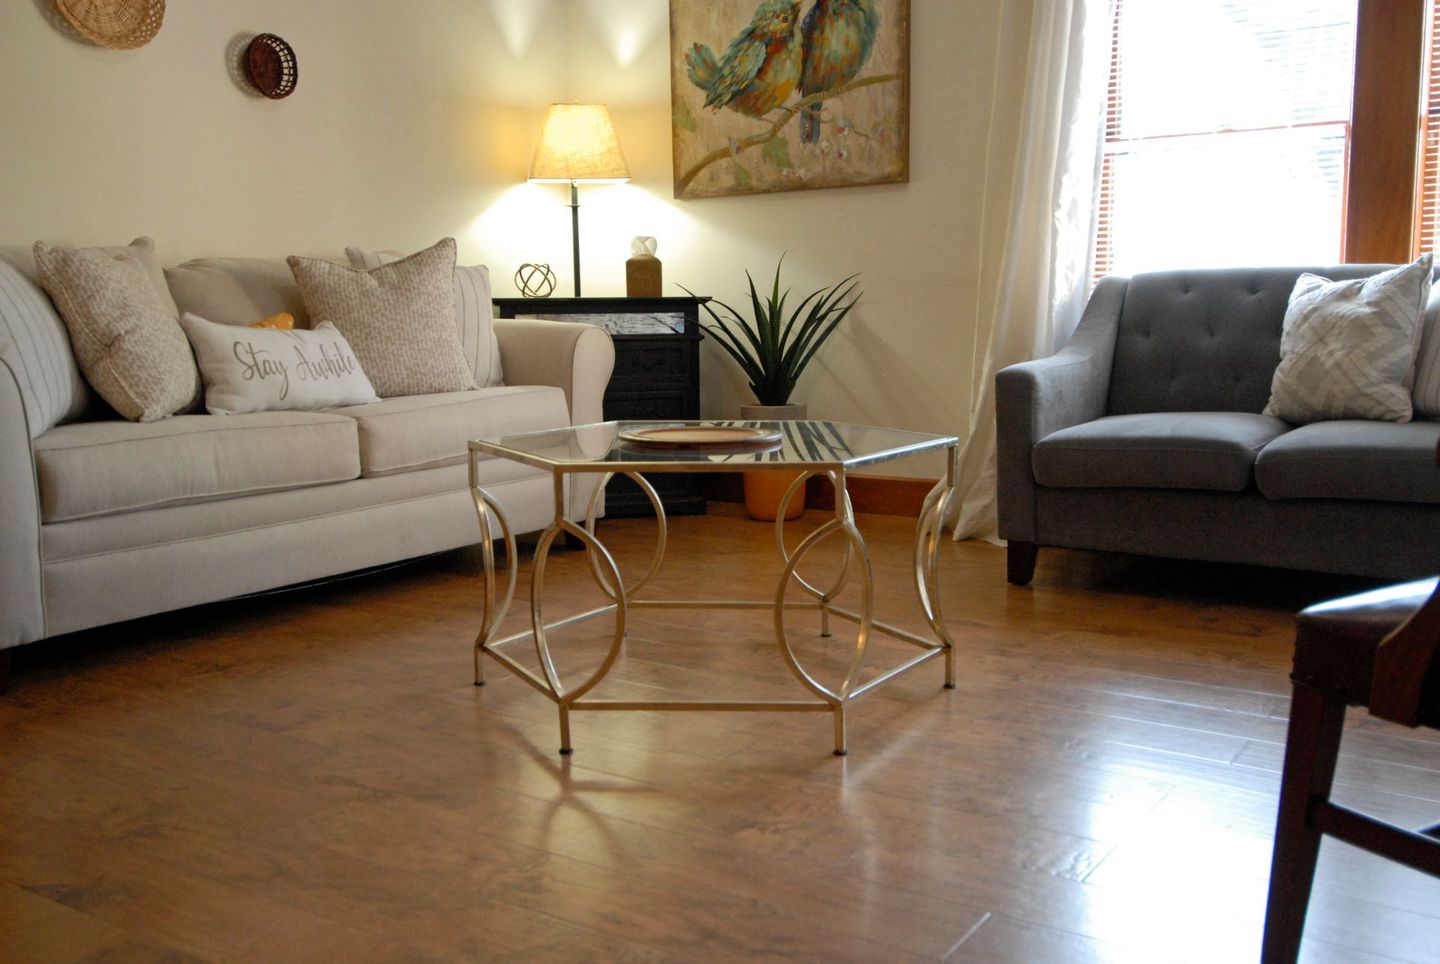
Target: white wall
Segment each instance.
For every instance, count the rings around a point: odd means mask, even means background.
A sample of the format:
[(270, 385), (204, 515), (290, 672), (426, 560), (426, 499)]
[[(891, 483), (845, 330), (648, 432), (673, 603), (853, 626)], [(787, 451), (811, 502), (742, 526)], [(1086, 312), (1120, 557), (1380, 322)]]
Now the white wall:
[[(581, 187), (585, 293), (624, 293), (623, 266), (633, 234), (657, 236), (669, 294), (680, 284), (736, 304), (744, 300), (744, 269), (766, 277), (783, 251), (793, 287), (807, 292), (859, 270), (865, 297), (849, 324), (822, 350), (795, 394), (816, 416), (959, 434), (969, 419), (976, 318), (990, 307), (1005, 227), (1031, 0), (912, 0), (911, 182), (894, 185), (677, 202), (671, 189), (668, 1), (664, 0), (198, 0), (168, 4), (164, 28), (148, 46), (136, 51), (107, 51), (73, 39), (55, 26), (51, 0), (11, 0), (0, 12), (0, 244), (45, 239), (83, 244), (123, 242), (140, 233), (155, 235), (167, 263), (208, 254), (335, 254), (348, 243), (411, 249), (451, 233), (460, 241), (462, 261), (489, 263), (499, 293), (513, 293), (510, 277), (521, 261), (549, 261), (569, 291), (569, 216), (561, 186), (523, 184), (545, 104), (558, 99), (610, 103), (634, 179), (629, 185)], [(238, 45), (260, 30), (278, 33), (298, 51), (299, 85), (292, 97), (275, 103), (246, 92), (228, 70)], [(729, 417), (750, 394), (728, 360), (707, 344), (702, 373), (704, 414)], [(888, 474), (934, 473), (934, 463), (880, 468)]]

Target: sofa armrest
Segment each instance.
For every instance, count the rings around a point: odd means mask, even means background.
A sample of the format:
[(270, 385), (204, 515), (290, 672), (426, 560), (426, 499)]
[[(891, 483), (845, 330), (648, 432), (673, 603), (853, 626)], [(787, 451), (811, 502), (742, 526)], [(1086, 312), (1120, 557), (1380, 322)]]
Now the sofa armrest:
[(610, 335), (599, 327), (582, 323), (496, 318), (494, 328), (501, 355), (501, 364), (506, 383), (517, 385), (552, 385), (564, 390), (572, 425), (603, 421), (603, 396), (614, 367), (615, 353)]
[(997, 493), (1000, 535), (1007, 539), (1037, 543), (1035, 493), (1032, 452), (1037, 442), (1055, 431), (1101, 417), (1105, 413), (1118, 323), (1129, 281), (1122, 278), (1104, 278), (1091, 295), (1077, 329), (1065, 347), (1052, 356), (1007, 367), (996, 374), (997, 462)]
[(41, 573), (39, 500), (33, 455), (20, 388), (14, 372), (4, 360), (0, 358), (0, 492), (4, 493), (0, 500), (0, 650), (41, 639), (45, 636)]
[[(564, 391), (572, 426), (603, 421), (603, 396), (614, 368), (615, 356), (613, 341), (605, 330), (590, 324), (529, 319), (507, 319), (495, 318), (494, 327), (501, 355), (501, 364), (506, 384), (550, 385), (560, 387)], [(583, 519), (591, 496), (601, 476), (590, 474), (578, 474), (571, 477), (568, 514), (573, 519)], [(604, 515), (603, 494), (597, 505), (597, 515)]]

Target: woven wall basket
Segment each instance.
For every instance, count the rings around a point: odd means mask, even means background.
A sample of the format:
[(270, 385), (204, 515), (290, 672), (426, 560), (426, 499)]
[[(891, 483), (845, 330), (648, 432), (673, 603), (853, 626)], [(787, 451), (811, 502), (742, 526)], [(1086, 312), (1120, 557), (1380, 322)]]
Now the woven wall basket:
[(118, 49), (131, 49), (143, 46), (157, 34), (162, 24), (165, 10), (165, 0), (55, 0), (56, 7), (63, 16), (84, 38), (100, 46)]

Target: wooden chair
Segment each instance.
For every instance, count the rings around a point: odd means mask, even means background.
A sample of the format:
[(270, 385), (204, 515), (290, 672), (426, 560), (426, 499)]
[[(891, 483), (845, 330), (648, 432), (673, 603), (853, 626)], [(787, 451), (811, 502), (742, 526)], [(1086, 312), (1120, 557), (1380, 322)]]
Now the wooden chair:
[(1429, 874), (1440, 876), (1440, 824), (1415, 833), (1331, 802), (1330, 797), (1346, 706), (1366, 706), (1372, 715), (1411, 727), (1440, 727), (1440, 581), (1431, 578), (1333, 600), (1308, 608), (1299, 614), (1292, 677), (1293, 693), (1283, 770), (1262, 952), (1263, 964), (1295, 961), (1299, 950), (1322, 835), (1328, 835)]

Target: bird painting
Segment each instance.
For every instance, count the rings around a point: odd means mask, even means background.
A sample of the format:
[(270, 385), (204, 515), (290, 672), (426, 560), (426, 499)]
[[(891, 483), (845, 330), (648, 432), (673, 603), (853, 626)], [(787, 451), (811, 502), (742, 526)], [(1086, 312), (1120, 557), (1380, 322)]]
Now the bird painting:
[[(816, 0), (804, 19), (802, 30), (802, 61), (799, 88), (802, 97), (828, 92), (854, 80), (868, 60), (875, 45), (879, 21), (873, 0)], [(815, 101), (807, 106), (800, 119), (801, 141), (813, 145), (820, 140), (823, 101)]]
[(675, 198), (685, 199), (904, 182), (909, 178), (911, 0), (669, 0), (672, 156)]
[(800, 0), (762, 0), (750, 23), (729, 45), (722, 60), (718, 61), (708, 45), (696, 43), (685, 55), (689, 79), (706, 94), (705, 106), (717, 111), (726, 107), (751, 117), (761, 117), (783, 104), (794, 92), (801, 77), (802, 53), (798, 27)]

